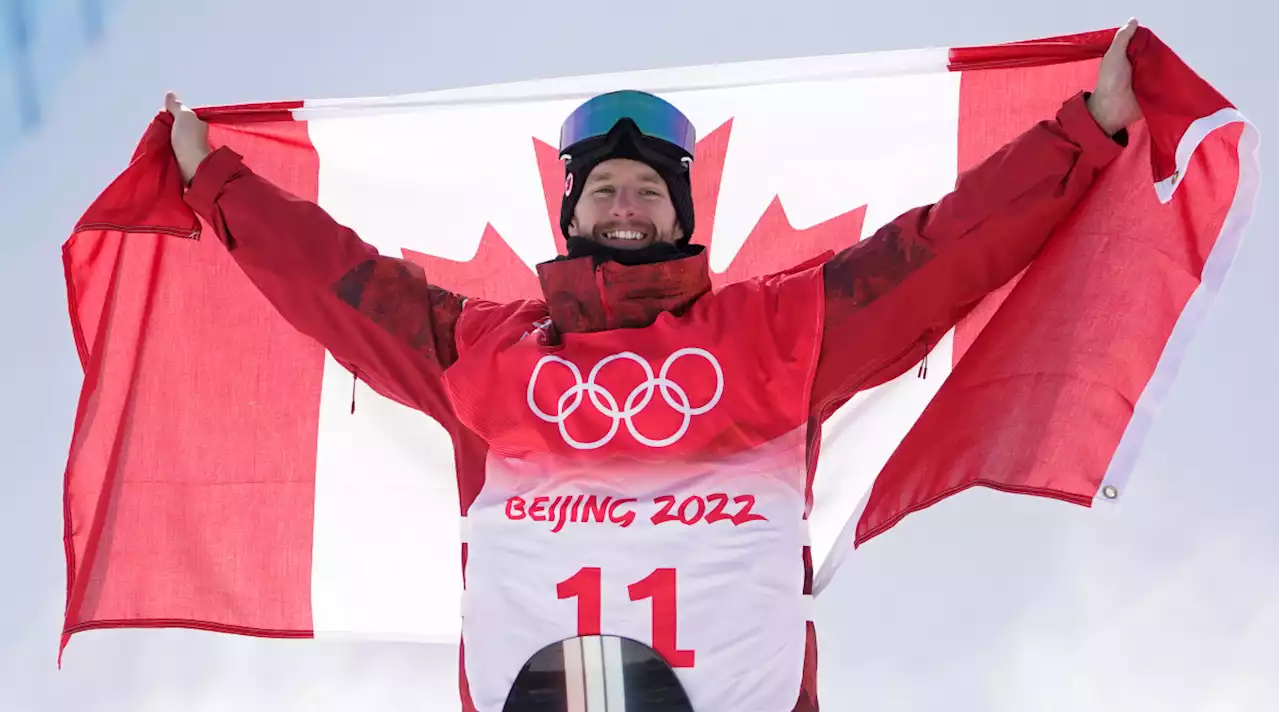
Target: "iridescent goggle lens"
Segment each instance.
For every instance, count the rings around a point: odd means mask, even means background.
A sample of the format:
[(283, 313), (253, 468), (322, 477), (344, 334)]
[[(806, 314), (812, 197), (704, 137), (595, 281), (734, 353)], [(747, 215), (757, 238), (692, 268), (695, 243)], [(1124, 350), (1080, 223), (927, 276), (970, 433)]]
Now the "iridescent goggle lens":
[(581, 141), (603, 137), (622, 119), (631, 119), (645, 136), (667, 142), (694, 156), (697, 133), (692, 124), (681, 112), (668, 102), (645, 92), (626, 90), (599, 95), (587, 101), (573, 112), (562, 125), (560, 139), (561, 152)]

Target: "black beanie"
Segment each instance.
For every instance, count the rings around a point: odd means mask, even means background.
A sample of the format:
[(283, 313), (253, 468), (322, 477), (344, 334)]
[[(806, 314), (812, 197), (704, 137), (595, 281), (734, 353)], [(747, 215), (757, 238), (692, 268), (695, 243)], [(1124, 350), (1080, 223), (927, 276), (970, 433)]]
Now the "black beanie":
[(569, 240), (568, 227), (573, 218), (575, 207), (581, 195), (582, 187), (591, 171), (603, 161), (616, 158), (625, 158), (639, 161), (653, 168), (665, 182), (683, 235), (678, 244), (688, 244), (694, 232), (694, 214), (689, 165), (670, 149), (664, 150), (662, 142), (651, 142), (645, 139), (630, 121), (621, 121), (605, 138), (591, 145), (571, 147), (567, 152), (565, 187), (562, 199), (560, 224), (563, 236)]

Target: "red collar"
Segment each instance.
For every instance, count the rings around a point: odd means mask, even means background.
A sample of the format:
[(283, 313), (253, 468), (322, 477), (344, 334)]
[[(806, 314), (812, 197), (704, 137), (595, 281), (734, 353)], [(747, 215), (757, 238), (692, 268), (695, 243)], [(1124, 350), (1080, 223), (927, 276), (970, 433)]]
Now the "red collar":
[(537, 272), (553, 324), (560, 333), (587, 332), (648, 326), (663, 312), (680, 313), (711, 288), (707, 254), (706, 249), (697, 255), (655, 263), (629, 266), (610, 261), (594, 266), (591, 256), (537, 264)]

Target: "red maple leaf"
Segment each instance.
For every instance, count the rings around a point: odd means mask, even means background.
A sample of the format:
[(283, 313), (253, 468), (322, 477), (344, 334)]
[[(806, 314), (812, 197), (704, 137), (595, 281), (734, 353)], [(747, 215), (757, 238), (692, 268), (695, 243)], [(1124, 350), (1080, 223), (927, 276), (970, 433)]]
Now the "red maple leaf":
[[(780, 199), (775, 195), (726, 270), (711, 273), (714, 288), (755, 276), (785, 270), (829, 251), (835, 252), (856, 242), (860, 236), (866, 205), (860, 206), (806, 229), (796, 229), (790, 222)], [(536, 276), (491, 225), (487, 224), (476, 254), (468, 261), (456, 261), (402, 249), (406, 258), (422, 265), (433, 282), (446, 289), (478, 299), (500, 302), (541, 296)], [(731, 119), (700, 140), (696, 147), (692, 191), (697, 219), (694, 242), (710, 248), (723, 170), (729, 147), (732, 123)], [(535, 138), (533, 148), (542, 181), (551, 237), (559, 254), (564, 251), (564, 240), (560, 233), (559, 218), (564, 176), (556, 148)]]
[(502, 303), (522, 299), (537, 297), (541, 291), (537, 278), (527, 265), (512, 249), (491, 224), (487, 224), (474, 257), (466, 261), (457, 261), (401, 248), (405, 258), (424, 267), (427, 279), (441, 288), (477, 299)]

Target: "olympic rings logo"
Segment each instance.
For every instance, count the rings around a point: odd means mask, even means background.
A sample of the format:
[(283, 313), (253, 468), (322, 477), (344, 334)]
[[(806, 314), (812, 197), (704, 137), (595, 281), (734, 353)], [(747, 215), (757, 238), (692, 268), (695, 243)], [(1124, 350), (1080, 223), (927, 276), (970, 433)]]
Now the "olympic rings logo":
[[(632, 352), (621, 352), (602, 359), (592, 369), (584, 382), (578, 365), (553, 355), (545, 355), (537, 363), (531, 375), (527, 391), (528, 404), (534, 415), (547, 422), (557, 424), (562, 437), (568, 445), (580, 450), (596, 449), (611, 441), (623, 423), (638, 442), (650, 447), (665, 447), (678, 441), (687, 431), (693, 417), (708, 412), (717, 404), (723, 394), (724, 382), (722, 369), (715, 357), (704, 349), (691, 347), (678, 350), (668, 356), (656, 377), (648, 361)], [(684, 388), (667, 377), (676, 360), (684, 356), (700, 356), (712, 366), (716, 375), (715, 394), (703, 405), (692, 407)], [(632, 419), (652, 401), (655, 390), (659, 391), (667, 404), (684, 418), (674, 434), (662, 439), (652, 439), (639, 432)], [(555, 415), (540, 410), (534, 399), (535, 386), (542, 368), (549, 363), (560, 363), (573, 374), (574, 384), (558, 397)], [(643, 369), (645, 380), (634, 388), (624, 400), (621, 409), (616, 396), (595, 381), (604, 365), (620, 359), (633, 361)], [(569, 435), (565, 422), (583, 403), (585, 393), (596, 410), (612, 420), (609, 430), (603, 437), (591, 442), (582, 442)]]

